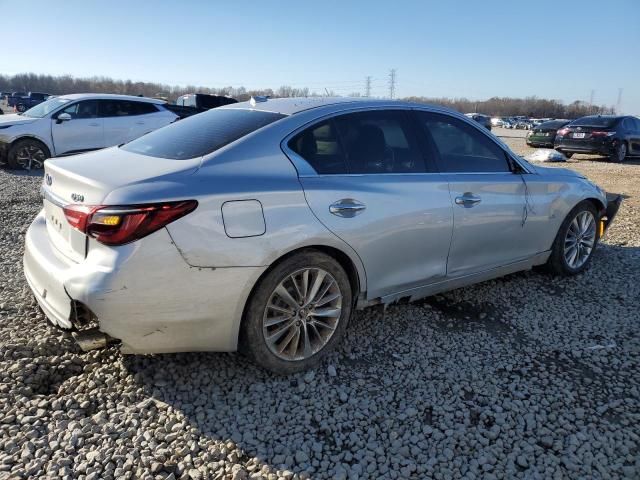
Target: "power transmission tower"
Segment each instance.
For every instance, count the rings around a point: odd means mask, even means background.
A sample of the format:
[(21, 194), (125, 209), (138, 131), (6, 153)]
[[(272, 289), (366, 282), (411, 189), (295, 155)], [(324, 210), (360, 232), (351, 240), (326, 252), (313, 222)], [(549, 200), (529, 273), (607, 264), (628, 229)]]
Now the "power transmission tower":
[(396, 82), (396, 69), (391, 69), (389, 75), (389, 89), (390, 99), (393, 99), (395, 94)]
[(370, 97), (371, 89), (371, 76), (366, 76), (365, 79), (365, 97)]
[(621, 114), (621, 110), (622, 98), (623, 88), (619, 88), (618, 91), (618, 96), (616, 106), (616, 111), (615, 113), (619, 115)]

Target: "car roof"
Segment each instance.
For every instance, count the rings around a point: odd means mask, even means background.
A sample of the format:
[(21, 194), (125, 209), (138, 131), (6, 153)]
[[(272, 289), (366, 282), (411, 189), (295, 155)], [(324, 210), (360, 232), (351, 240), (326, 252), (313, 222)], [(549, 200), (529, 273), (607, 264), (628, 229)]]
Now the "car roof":
[[(291, 115), (312, 109), (331, 106), (342, 107), (356, 106), (361, 107), (425, 107), (429, 105), (395, 100), (376, 99), (352, 97), (292, 97), (290, 98), (277, 98), (254, 102), (248, 101), (227, 105), (217, 108), (230, 109), (246, 109)], [(436, 107), (440, 110), (452, 111), (444, 107)]]
[(103, 99), (126, 100), (136, 101), (150, 103), (159, 104), (163, 104), (167, 102), (165, 101), (146, 97), (142, 97), (130, 95), (110, 94), (96, 93), (81, 93), (75, 94), (62, 95), (57, 98), (60, 98), (72, 100), (95, 99)]

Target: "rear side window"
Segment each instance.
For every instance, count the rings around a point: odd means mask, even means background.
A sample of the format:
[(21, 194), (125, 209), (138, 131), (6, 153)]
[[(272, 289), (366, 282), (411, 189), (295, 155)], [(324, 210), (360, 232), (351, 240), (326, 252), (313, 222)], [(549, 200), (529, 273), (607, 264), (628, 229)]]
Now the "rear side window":
[(442, 172), (459, 173), (500, 172), (510, 172), (505, 153), (498, 145), (477, 129), (456, 118), (446, 115), (424, 112), (418, 112), (419, 121), (428, 137), (430, 137), (439, 154), (439, 167)]
[(141, 102), (121, 100), (99, 100), (100, 108), (100, 117), (114, 117), (133, 116), (157, 112), (157, 108), (153, 104), (145, 102)]
[(425, 163), (409, 122), (403, 111), (382, 111), (376, 110), (342, 115), (315, 125), (295, 136), (288, 144), (290, 148), (303, 158), (320, 174), (369, 174), (414, 173), (425, 172)]
[(286, 116), (278, 113), (239, 109), (213, 109), (201, 114), (195, 115), (145, 135), (121, 147), (123, 150), (150, 156), (179, 160), (194, 158), (206, 155), (248, 134), (280, 119)]
[(333, 122), (325, 121), (309, 128), (294, 137), (289, 141), (288, 147), (308, 162), (318, 174), (343, 174), (348, 173), (346, 162), (339, 143)]

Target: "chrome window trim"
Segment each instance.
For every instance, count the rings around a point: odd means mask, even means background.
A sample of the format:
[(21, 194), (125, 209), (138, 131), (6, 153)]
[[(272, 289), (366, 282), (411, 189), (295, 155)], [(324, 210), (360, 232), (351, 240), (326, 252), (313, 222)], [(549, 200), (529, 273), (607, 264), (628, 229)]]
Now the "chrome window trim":
[(341, 115), (366, 111), (421, 111), (446, 115), (463, 121), (479, 131), (493, 142), (514, 162), (527, 174), (533, 173), (527, 166), (522, 164), (508, 146), (502, 142), (475, 121), (458, 112), (452, 111), (443, 107), (433, 106), (423, 106), (408, 104), (394, 105), (390, 103), (383, 105), (353, 106), (335, 111), (316, 118), (296, 128), (284, 137), (280, 144), (281, 150), (290, 160), (296, 169), (300, 178), (332, 176), (395, 175), (426, 175), (437, 174), (470, 175), (498, 174), (502, 173), (512, 175), (519, 172), (427, 172), (352, 174), (318, 174), (306, 160), (289, 148), (288, 144), (291, 139), (299, 133), (314, 125)]

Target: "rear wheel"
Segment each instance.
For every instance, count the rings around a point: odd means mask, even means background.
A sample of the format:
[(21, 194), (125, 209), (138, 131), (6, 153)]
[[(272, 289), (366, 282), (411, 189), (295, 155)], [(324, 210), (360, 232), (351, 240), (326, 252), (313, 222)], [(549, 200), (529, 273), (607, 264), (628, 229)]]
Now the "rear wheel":
[(552, 247), (552, 252), (547, 263), (548, 268), (555, 274), (568, 276), (582, 272), (589, 264), (598, 242), (598, 229), (599, 215), (594, 205), (585, 200), (572, 209), (563, 222)]
[(23, 104), (19, 104), (16, 106), (16, 110), (21, 113), (27, 110), (26, 106)]
[(40, 141), (33, 139), (24, 139), (16, 142), (11, 146), (7, 159), (9, 167), (15, 169), (25, 169), (27, 170), (43, 168), (45, 160), (50, 157), (49, 149)]
[(625, 142), (619, 142), (615, 147), (614, 151), (609, 157), (609, 161), (616, 163), (622, 163), (627, 155), (627, 147)]
[(271, 270), (259, 283), (249, 301), (242, 324), (240, 348), (258, 364), (278, 374), (288, 374), (308, 369), (318, 364), (322, 357), (338, 343), (347, 327), (352, 307), (352, 291), (347, 274), (338, 262), (326, 254), (313, 250), (308, 250), (287, 258)]

